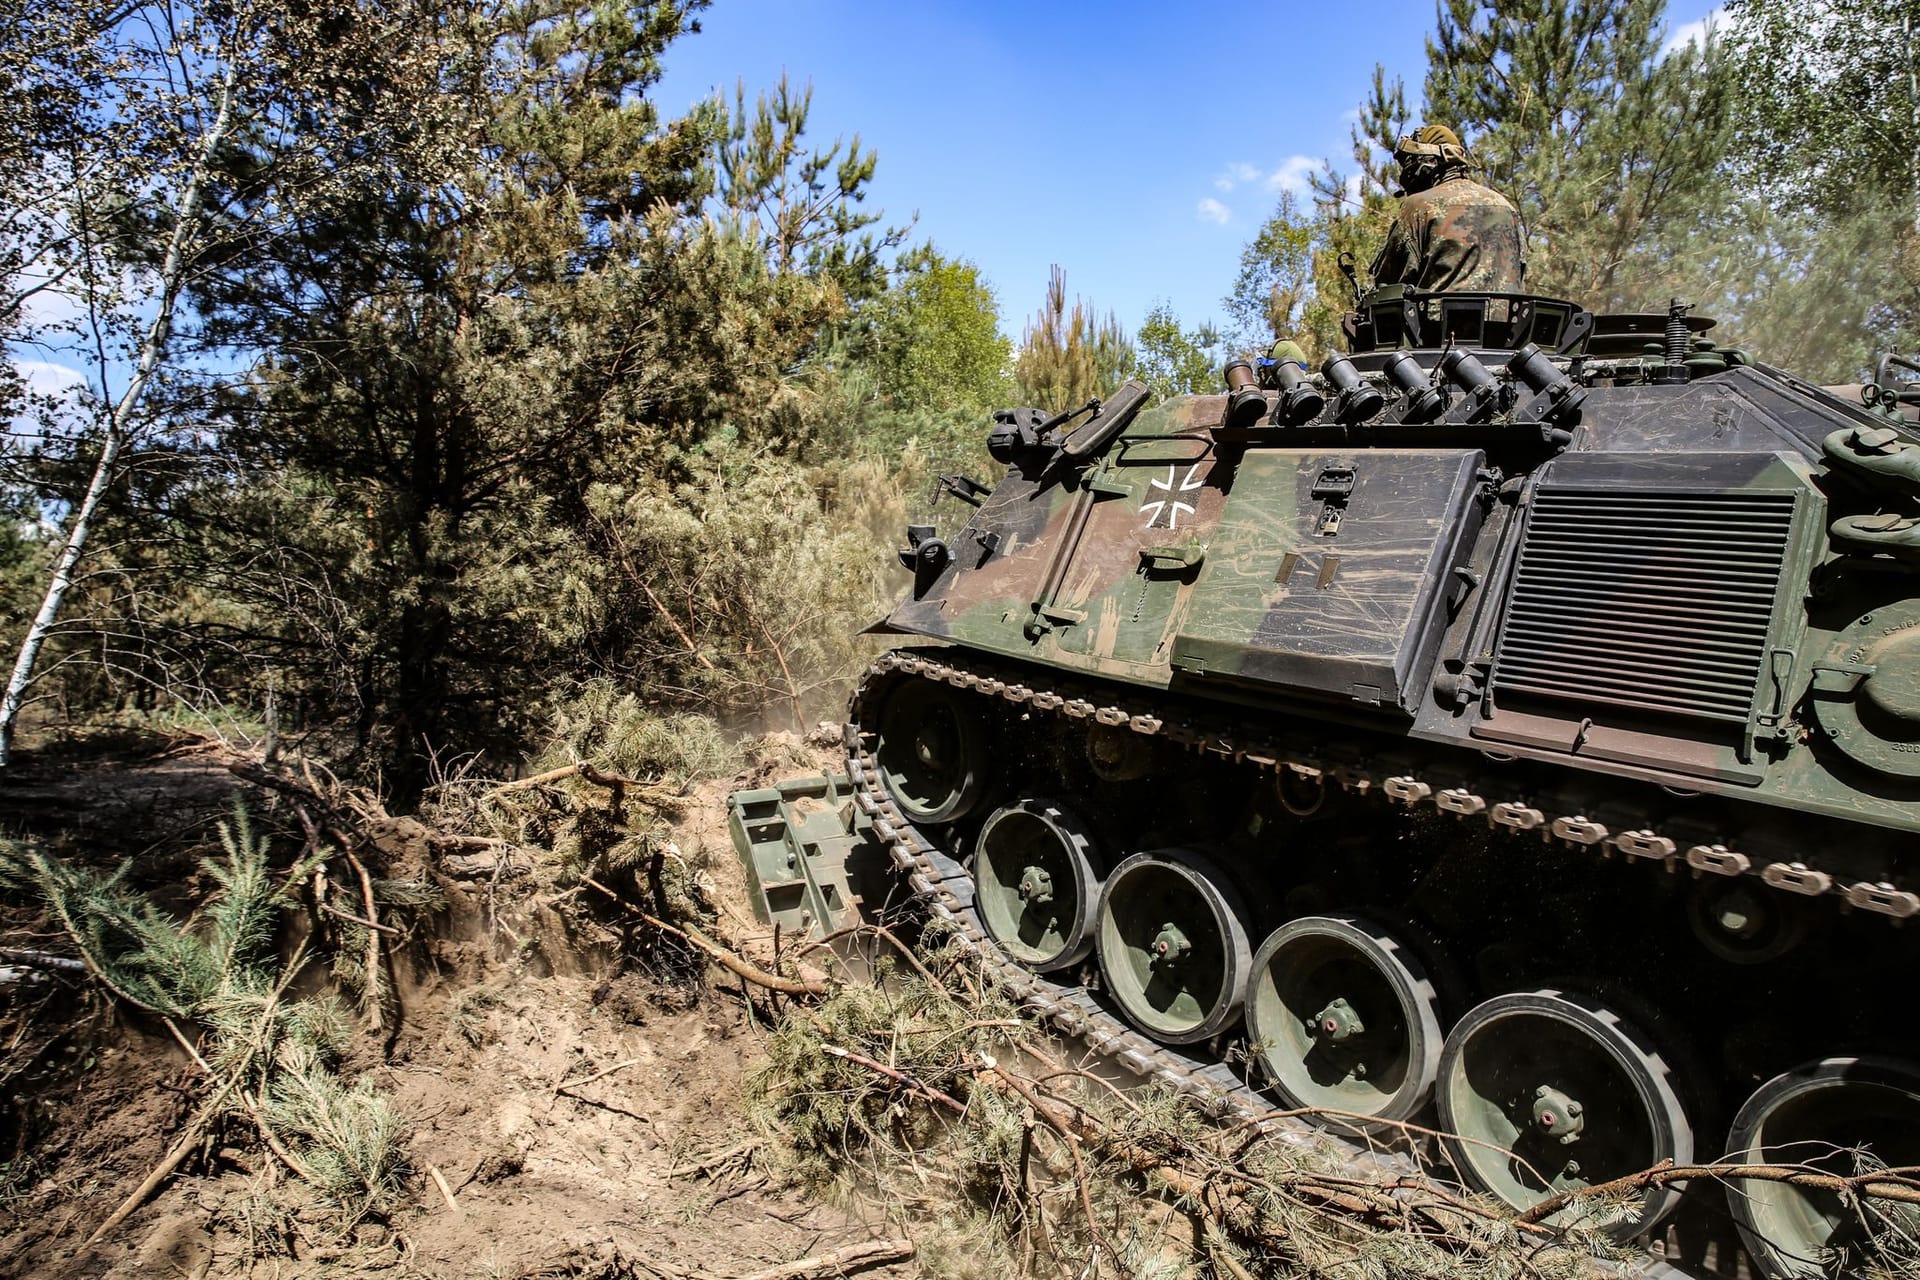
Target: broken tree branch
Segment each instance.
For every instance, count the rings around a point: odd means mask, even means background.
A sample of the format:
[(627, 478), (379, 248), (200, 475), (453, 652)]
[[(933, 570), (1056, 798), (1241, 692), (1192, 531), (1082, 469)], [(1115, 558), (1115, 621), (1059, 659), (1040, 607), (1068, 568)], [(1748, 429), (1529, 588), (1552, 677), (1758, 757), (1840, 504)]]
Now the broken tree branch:
[(815, 1255), (731, 1279), (736, 1280), (804, 1280), (808, 1277), (840, 1276), (852, 1271), (913, 1258), (916, 1246), (910, 1241), (873, 1241), (850, 1246), (827, 1253)]
[(641, 1065), (646, 1059), (635, 1058), (622, 1061), (579, 1080), (566, 1081), (553, 1087), (553, 1093), (563, 1094), (637, 1065)]
[[(384, 969), (379, 927), (376, 923), (368, 929), (365, 963), (366, 975), (363, 992), (365, 1009), (371, 1028), (380, 1032), (384, 1027), (384, 1013), (382, 1008), (381, 985)], [(349, 850), (343, 854), (358, 878), (369, 923), (377, 919), (377, 910), (370, 877), (363, 863)]]
[[(178, 1167), (199, 1142), (208, 1126), (219, 1114), (228, 1096), (237, 1092), (261, 1128), (263, 1138), (274, 1145), (265, 1123), (238, 1086), (245, 1073), (244, 1067), (222, 1079), (168, 1016), (163, 1016), (164, 1024), (205, 1074), (221, 1085), (197, 1112), (175, 1144), (135, 1190), (129, 1194), (87, 1240), (89, 1248), (131, 1215)], [(250, 1056), (259, 1052), (261, 1038), (271, 1018), (274, 1007), (304, 965), (307, 952), (303, 943), (289, 960), (279, 982), (265, 1000), (250, 1040)], [(308, 1176), (299, 1163), (283, 1155), (291, 1169), (304, 1179)]]
[(1517, 1223), (1537, 1223), (1580, 1201), (1700, 1178), (1775, 1182), (1808, 1189), (1835, 1192), (1844, 1196), (1920, 1205), (1920, 1181), (1913, 1176), (1920, 1168), (1906, 1167), (1874, 1170), (1854, 1176), (1829, 1174), (1801, 1165), (1756, 1165), (1729, 1163), (1702, 1165), (1676, 1165), (1666, 1162), (1653, 1168), (1602, 1183), (1567, 1190), (1550, 1197), (1517, 1216)]
[(84, 973), (89, 970), (84, 960), (35, 951), (10, 948), (0, 948), (0, 959), (11, 962), (49, 970)]
[(679, 806), (686, 799), (672, 788), (658, 785), (658, 779), (652, 782), (629, 778), (602, 770), (586, 761), (580, 761), (502, 784), (488, 793), (489, 798), (532, 789), (576, 777), (598, 786), (624, 793), (629, 789), (634, 790), (642, 803), (657, 807)]
[(866, 1055), (831, 1044), (822, 1044), (821, 1052), (850, 1062), (894, 1080), (956, 1114), (965, 1114), (967, 1106), (950, 1095), (908, 1074), (881, 1063)]
[(673, 925), (651, 914), (635, 909), (618, 894), (590, 877), (582, 877), (585, 884), (618, 903), (637, 917), (652, 926), (688, 942), (706, 953), (722, 966), (742, 979), (770, 990), (793, 996), (823, 997), (831, 993), (831, 988), (828, 983), (787, 978), (767, 973), (706, 936), (691, 925)]

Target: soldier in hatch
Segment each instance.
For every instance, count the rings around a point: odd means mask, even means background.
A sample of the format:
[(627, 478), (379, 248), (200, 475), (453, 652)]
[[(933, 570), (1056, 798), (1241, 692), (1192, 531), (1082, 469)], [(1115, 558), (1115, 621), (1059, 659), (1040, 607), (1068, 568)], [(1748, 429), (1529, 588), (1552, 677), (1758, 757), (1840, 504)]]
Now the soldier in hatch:
[(1499, 193), (1471, 179), (1468, 154), (1453, 131), (1443, 126), (1429, 125), (1399, 139), (1395, 149), (1405, 193), (1396, 220), (1370, 270), (1375, 285), (1407, 285), (1423, 291), (1463, 291), (1518, 292), (1522, 287), (1524, 268), (1524, 232), (1515, 206)]

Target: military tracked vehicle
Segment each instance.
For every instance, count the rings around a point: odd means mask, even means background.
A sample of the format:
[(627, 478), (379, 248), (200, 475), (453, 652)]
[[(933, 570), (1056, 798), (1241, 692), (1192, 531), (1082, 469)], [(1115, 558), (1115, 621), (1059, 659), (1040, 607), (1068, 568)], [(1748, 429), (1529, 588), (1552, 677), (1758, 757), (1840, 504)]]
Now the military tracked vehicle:
[[(975, 941), (1017, 991), (1099, 1052), (1229, 1113), (1310, 1108), (1326, 1130), (1378, 1144), (1410, 1120), (1448, 1134), (1439, 1153), (1464, 1184), (1520, 1208), (1669, 1162), (1790, 1165), (1852, 1177), (1868, 1162), (1920, 1166), (1920, 925), (1920, 762), (1920, 444), (1911, 365), (1894, 361), (1863, 387), (1824, 389), (1713, 342), (1711, 322), (1676, 302), (1662, 314), (1597, 315), (1552, 297), (1383, 289), (1347, 318), (1347, 348), (1311, 368), (1296, 347), (1226, 368), (1226, 392), (1153, 406), (1139, 383), (1073, 413), (997, 413), (988, 446), (1007, 471), (997, 483), (942, 482), (971, 509), (961, 527), (908, 529), (912, 590), (877, 629), (920, 639), (872, 665), (850, 708), (849, 773), (859, 807), (926, 905)], [(1689, 1275), (1852, 1275), (1916, 1217), (1813, 1186), (1699, 1178), (1608, 1201), (1606, 1229)]]

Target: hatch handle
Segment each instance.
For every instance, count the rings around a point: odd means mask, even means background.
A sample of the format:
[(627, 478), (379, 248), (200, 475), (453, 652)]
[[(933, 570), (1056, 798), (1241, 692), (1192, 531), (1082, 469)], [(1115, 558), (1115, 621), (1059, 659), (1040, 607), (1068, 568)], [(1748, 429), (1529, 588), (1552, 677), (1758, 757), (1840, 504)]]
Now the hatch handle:
[(1139, 554), (1144, 570), (1150, 574), (1156, 572), (1179, 572), (1196, 568), (1203, 562), (1206, 556), (1206, 548), (1198, 545), (1175, 546), (1171, 545), (1157, 545), (1141, 548)]

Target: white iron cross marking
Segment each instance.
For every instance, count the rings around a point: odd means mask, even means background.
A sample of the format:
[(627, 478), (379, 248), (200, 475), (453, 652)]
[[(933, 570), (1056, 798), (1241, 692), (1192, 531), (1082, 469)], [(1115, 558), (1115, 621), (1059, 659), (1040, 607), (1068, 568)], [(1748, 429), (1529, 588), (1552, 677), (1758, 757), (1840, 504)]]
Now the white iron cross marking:
[(1147, 529), (1155, 526), (1163, 509), (1167, 509), (1167, 528), (1176, 529), (1179, 513), (1195, 514), (1196, 508), (1192, 505), (1174, 498), (1175, 493), (1191, 491), (1203, 487), (1203, 480), (1196, 475), (1202, 464), (1194, 463), (1188, 470), (1185, 476), (1176, 482), (1177, 464), (1170, 464), (1166, 480), (1155, 479), (1149, 482), (1150, 488), (1164, 491), (1168, 497), (1147, 501), (1139, 510), (1148, 516)]

